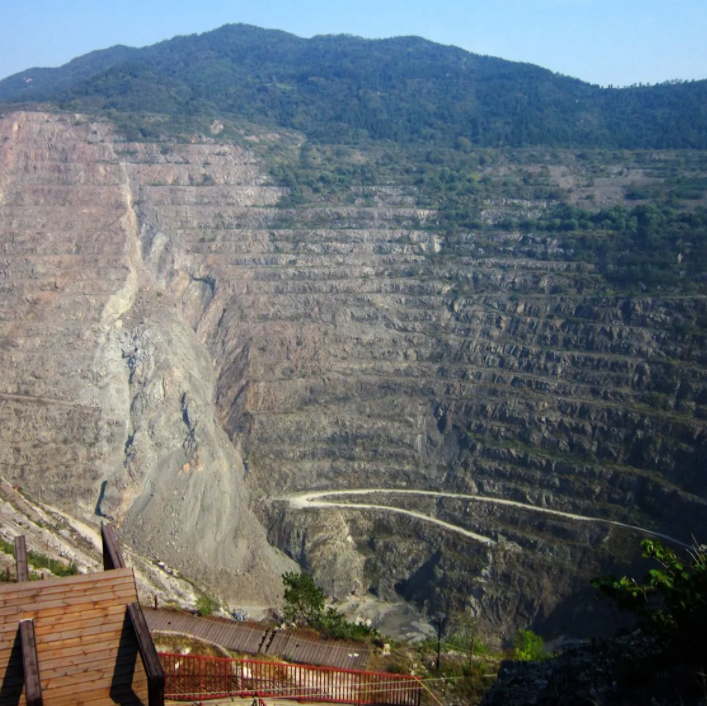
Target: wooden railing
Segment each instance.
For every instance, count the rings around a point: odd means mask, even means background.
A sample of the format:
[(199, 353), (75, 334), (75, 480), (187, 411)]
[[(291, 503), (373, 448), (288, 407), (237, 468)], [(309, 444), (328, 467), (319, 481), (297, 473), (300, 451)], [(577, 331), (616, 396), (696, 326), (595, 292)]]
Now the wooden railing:
[(276, 698), (362, 705), (381, 704), (392, 706), (420, 706), (422, 683), (418, 678), (406, 675), (396, 675), (379, 672), (348, 670), (263, 661), (159, 653), (166, 679), (165, 697), (169, 699), (189, 701), (252, 696), (262, 698)]

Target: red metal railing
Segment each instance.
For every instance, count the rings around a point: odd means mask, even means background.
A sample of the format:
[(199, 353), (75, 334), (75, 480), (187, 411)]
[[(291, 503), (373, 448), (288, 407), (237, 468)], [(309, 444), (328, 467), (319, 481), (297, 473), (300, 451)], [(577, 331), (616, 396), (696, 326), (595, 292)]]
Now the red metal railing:
[(158, 653), (166, 675), (165, 697), (175, 700), (194, 701), (238, 696), (242, 697), (277, 698), (363, 705), (382, 704), (393, 706), (420, 706), (422, 684), (419, 678), (406, 675), (396, 675), (379, 672), (348, 670), (273, 662), (162, 653)]

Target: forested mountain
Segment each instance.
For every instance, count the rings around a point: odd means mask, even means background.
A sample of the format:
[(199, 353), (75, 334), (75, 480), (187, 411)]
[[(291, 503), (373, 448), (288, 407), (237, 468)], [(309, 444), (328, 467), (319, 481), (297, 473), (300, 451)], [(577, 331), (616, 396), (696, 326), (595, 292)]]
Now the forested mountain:
[(526, 146), (543, 144), (561, 147), (659, 148), (707, 149), (707, 81), (614, 89), (598, 87), (531, 65), (482, 56), (414, 37), (367, 40), (346, 35), (299, 38), (291, 34), (244, 25), (229, 25), (205, 34), (179, 37), (142, 49), (116, 47), (91, 53), (56, 69), (30, 69), (0, 82), (0, 100), (6, 103), (49, 102), (68, 110), (116, 110), (120, 112), (151, 112), (183, 116), (205, 114), (240, 118), (304, 131), (310, 140), (322, 142), (357, 142), (375, 140), (453, 145), (461, 139), (482, 146)]

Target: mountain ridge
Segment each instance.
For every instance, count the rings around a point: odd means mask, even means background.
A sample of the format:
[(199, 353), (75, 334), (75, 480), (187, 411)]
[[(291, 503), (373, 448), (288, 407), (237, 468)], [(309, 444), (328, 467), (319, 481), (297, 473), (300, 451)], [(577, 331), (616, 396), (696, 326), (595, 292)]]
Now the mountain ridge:
[(310, 140), (326, 143), (386, 140), (395, 142), (452, 145), (462, 138), (480, 146), (528, 146), (707, 149), (707, 81), (622, 88), (603, 88), (529, 64), (475, 54), (417, 37), (366, 39), (344, 35), (320, 35), (307, 40), (279, 30), (267, 30), (247, 25), (227, 25), (204, 34), (180, 36), (140, 49), (117, 46), (82, 56), (57, 69), (30, 69), (0, 81), (0, 102), (49, 101), (66, 110), (136, 112), (236, 117), (304, 132)]

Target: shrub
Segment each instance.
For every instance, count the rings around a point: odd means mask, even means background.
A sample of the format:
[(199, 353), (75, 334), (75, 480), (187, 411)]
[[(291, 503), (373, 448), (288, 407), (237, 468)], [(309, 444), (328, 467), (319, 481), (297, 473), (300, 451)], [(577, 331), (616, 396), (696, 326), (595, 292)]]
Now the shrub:
[(656, 540), (645, 539), (641, 543), (644, 557), (657, 561), (662, 568), (650, 570), (641, 584), (632, 578), (624, 577), (618, 579), (611, 575), (598, 578), (592, 581), (592, 585), (599, 589), (601, 595), (613, 601), (619, 609), (631, 612), (640, 620), (643, 630), (657, 638), (663, 657), (676, 664), (702, 664), (707, 657), (707, 645), (704, 638), (707, 633), (707, 549), (703, 546), (695, 546), (689, 553), (689, 559), (682, 558)]
[(197, 598), (196, 605), (196, 610), (203, 616), (207, 616), (211, 615), (218, 610), (220, 606), (216, 600), (206, 594), (202, 594)]
[(50, 570), (55, 576), (70, 576), (75, 575), (79, 572), (76, 564), (72, 562), (68, 565), (58, 560), (52, 559), (42, 554), (32, 551), (28, 551), (27, 554), (28, 563), (37, 569), (46, 568)]
[(343, 615), (330, 606), (320, 617), (313, 626), (327, 636), (332, 638), (359, 641), (364, 641), (368, 638), (378, 636), (378, 631), (363, 624), (348, 621)]
[[(36, 569), (48, 569), (54, 576), (71, 576), (78, 574), (78, 567), (72, 562), (67, 565), (63, 562), (46, 556), (40, 553), (29, 550), (27, 553), (28, 564)], [(0, 538), (0, 552), (14, 556), (14, 544)]]
[(530, 630), (519, 630), (514, 639), (514, 647), (515, 659), (521, 661), (532, 661), (545, 659), (547, 655), (544, 651), (544, 639)]

